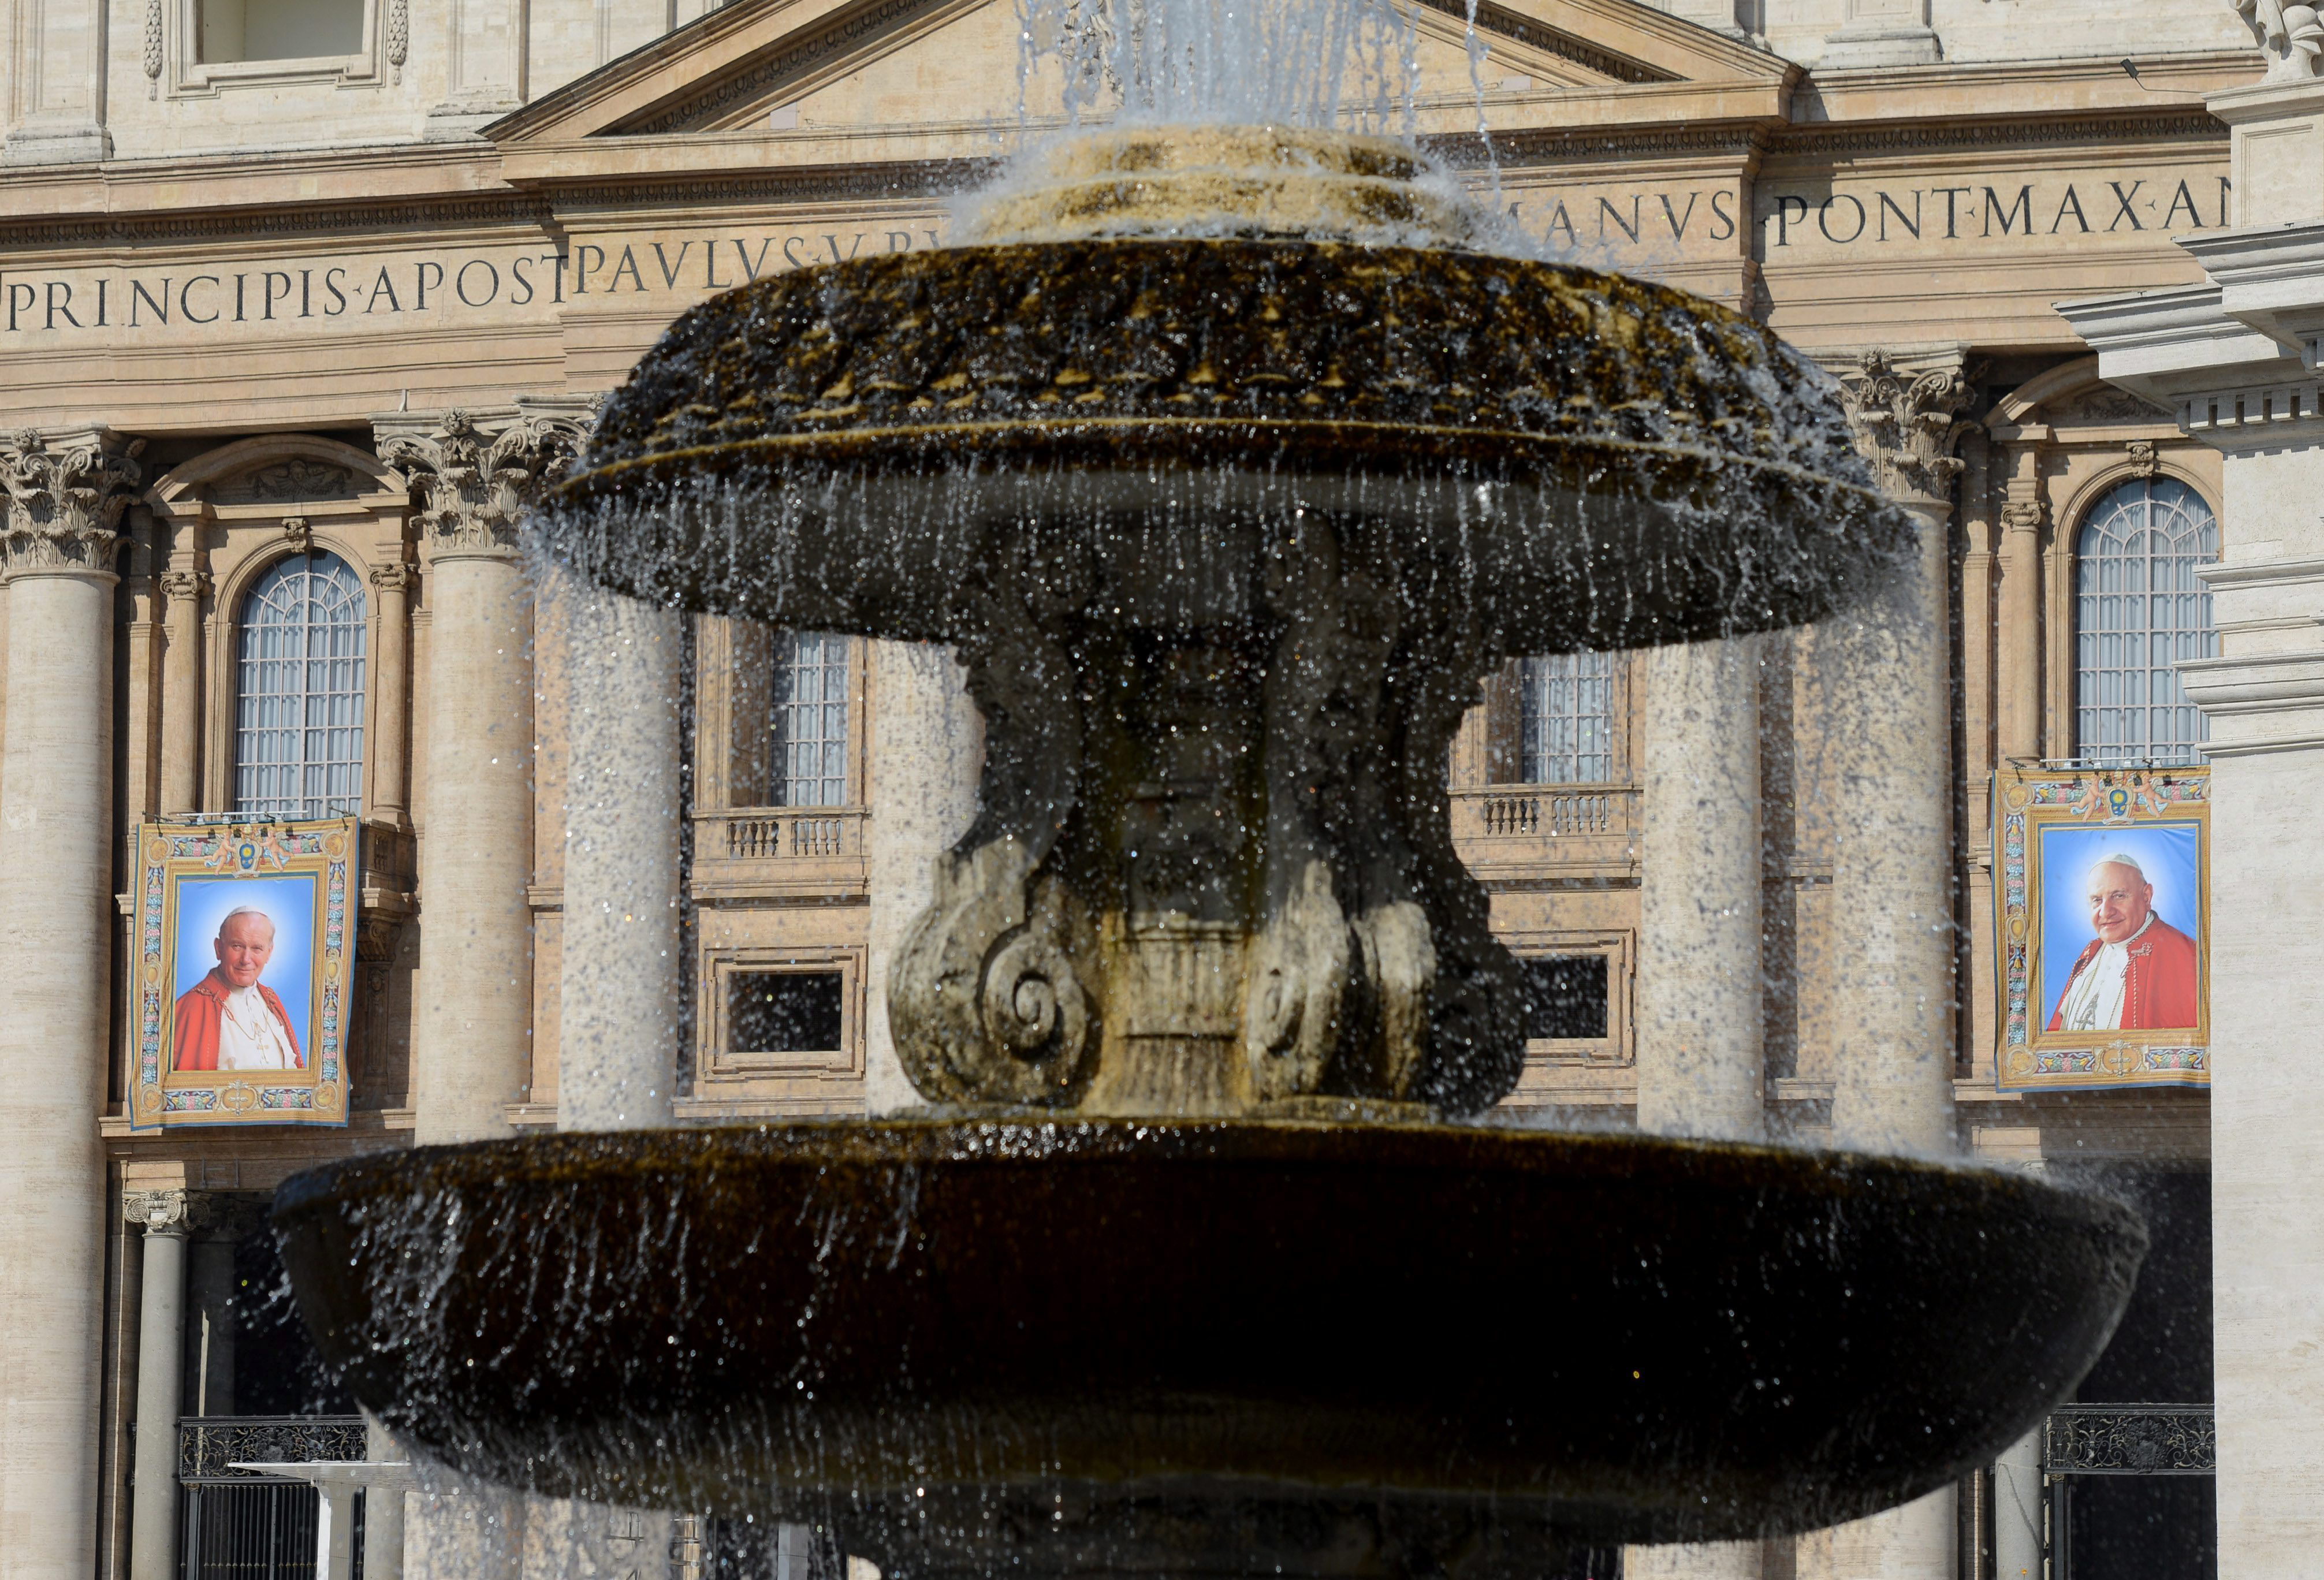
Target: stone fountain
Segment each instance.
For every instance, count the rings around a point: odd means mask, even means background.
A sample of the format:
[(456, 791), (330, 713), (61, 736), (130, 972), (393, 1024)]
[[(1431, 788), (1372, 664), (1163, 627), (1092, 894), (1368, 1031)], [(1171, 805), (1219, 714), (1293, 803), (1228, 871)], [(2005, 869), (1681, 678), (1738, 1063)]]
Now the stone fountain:
[(545, 1493), (815, 1521), (890, 1573), (1536, 1574), (1566, 1543), (1743, 1538), (1854, 1518), (1932, 1490), (2020, 1436), (2096, 1357), (2127, 1297), (2144, 1237), (2127, 1210), (2029, 1180), (1923, 1161), (1461, 1123), (1510, 1090), (1522, 1063), (1521, 982), (1449, 839), (1443, 762), (1457, 721), (1508, 654), (1702, 640), (1811, 622), (1876, 596), (1914, 544), (1859, 462), (1826, 381), (1749, 320), (1665, 287), (1485, 252), (1484, 222), (1403, 142), (1277, 128), (1111, 132), (1058, 143), (952, 248), (823, 266), (750, 285), (689, 312), (639, 366), (545, 514), (548, 550), (577, 576), (635, 598), (792, 627), (957, 644), (988, 731), (980, 809), (892, 970), (895, 1046), (928, 1109), (902, 1117), (489, 1142), (339, 1164), (286, 1187), (275, 1214), (305, 1313), (357, 1398), (412, 1445), (465, 1472)]

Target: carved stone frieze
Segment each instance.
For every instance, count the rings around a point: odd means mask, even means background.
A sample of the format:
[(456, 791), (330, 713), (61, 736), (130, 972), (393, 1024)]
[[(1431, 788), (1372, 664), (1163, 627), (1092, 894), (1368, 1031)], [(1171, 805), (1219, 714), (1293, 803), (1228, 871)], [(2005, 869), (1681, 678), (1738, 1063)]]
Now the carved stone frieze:
[(1958, 364), (1915, 371), (1901, 367), (1886, 354), (1875, 351), (1862, 357), (1858, 373), (1840, 379), (1843, 406), (1860, 449), (1875, 465), (1882, 489), (1907, 503), (1941, 504), (1950, 501), (1952, 481), (1964, 466), (1952, 451), (1966, 425), (1960, 418), (1974, 395)]
[(122, 1203), (124, 1217), (129, 1223), (142, 1226), (149, 1236), (181, 1236), (206, 1221), (208, 1203), (204, 1194), (184, 1189), (124, 1191)]
[(413, 519), (434, 558), (514, 553), (521, 516), (544, 486), (556, 480), (586, 440), (586, 429), (571, 418), (521, 415), (503, 425), (486, 424), (463, 411), (452, 411), (428, 432), (387, 434), (381, 441), (381, 457), (408, 473), (420, 507)]
[(136, 458), (143, 450), (143, 440), (124, 441), (103, 430), (44, 437), (35, 430), (0, 438), (0, 488), (5, 489), (7, 511), (5, 546), (5, 576), (50, 572), (111, 574), (121, 537), (116, 528), (143, 475)]

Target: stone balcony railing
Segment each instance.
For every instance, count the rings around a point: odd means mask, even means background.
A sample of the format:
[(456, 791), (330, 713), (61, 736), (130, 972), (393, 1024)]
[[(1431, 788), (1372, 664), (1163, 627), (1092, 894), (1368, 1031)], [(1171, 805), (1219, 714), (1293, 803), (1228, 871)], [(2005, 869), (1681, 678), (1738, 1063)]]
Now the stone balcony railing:
[(1458, 788), (1450, 792), (1452, 828), (1456, 848), (1475, 875), (1484, 881), (1521, 879), (1529, 870), (1567, 876), (1620, 876), (1633, 870), (1639, 820), (1637, 790), (1629, 785), (1505, 785)]
[(864, 883), (864, 844), (869, 811), (861, 806), (810, 808), (733, 808), (696, 813), (693, 888), (698, 899), (744, 898), (759, 895), (861, 892)]

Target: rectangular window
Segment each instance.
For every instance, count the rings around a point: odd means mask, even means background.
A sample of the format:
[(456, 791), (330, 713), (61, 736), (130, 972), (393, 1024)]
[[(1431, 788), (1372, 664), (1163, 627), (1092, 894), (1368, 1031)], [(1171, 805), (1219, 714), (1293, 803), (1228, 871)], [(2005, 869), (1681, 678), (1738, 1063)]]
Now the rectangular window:
[(849, 639), (839, 634), (778, 633), (773, 637), (773, 663), (770, 692), (770, 777), (767, 805), (793, 807), (837, 806), (848, 804)]
[(1614, 697), (1615, 655), (1600, 651), (1528, 657), (1520, 665), (1520, 781), (1545, 784), (1610, 782), (1614, 776)]
[(198, 60), (206, 64), (337, 58), (353, 55), (363, 50), (364, 0), (198, 0)]
[(841, 1049), (843, 1039), (843, 975), (838, 972), (733, 972), (726, 977), (729, 1050), (735, 1052), (812, 1052)]
[(1526, 986), (1526, 1036), (1528, 1040), (1602, 1039), (1609, 1035), (1609, 956), (1599, 954), (1521, 957)]

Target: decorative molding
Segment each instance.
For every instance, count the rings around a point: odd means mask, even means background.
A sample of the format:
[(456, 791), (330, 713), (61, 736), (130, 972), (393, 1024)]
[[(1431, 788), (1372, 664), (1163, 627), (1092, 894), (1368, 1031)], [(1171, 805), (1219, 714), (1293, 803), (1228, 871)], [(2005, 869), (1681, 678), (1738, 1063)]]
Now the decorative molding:
[(409, 564), (396, 563), (372, 567), (368, 578), (372, 586), (383, 592), (408, 593), (417, 581), (417, 569)]
[(125, 1221), (142, 1226), (148, 1236), (180, 1237), (207, 1220), (208, 1202), (203, 1194), (180, 1188), (124, 1192), (121, 1206)]
[(1960, 436), (1969, 425), (1960, 419), (1974, 396), (1958, 362), (1915, 374), (1898, 368), (1886, 353), (1873, 351), (1863, 356), (1858, 374), (1841, 378), (1841, 400), (1859, 448), (1875, 465), (1882, 489), (1910, 503), (1942, 504), (1950, 501), (1952, 481), (1965, 464), (1951, 453)]
[(1678, 81), (1679, 74), (1603, 49), (1582, 38), (1542, 25), (1489, 0), (1478, 0), (1471, 10), (1460, 0), (1421, 0), (1432, 9), (1475, 27), (1480, 33), (1493, 32), (1545, 54), (1563, 59), (1619, 83), (1634, 85)]
[(2025, 500), (2006, 504), (2000, 513), (2000, 518), (2006, 529), (2015, 531), (2038, 532), (2044, 521), (2046, 508), (2040, 501)]
[(143, 23), (143, 70), (148, 81), (148, 99), (158, 99), (158, 88), (165, 60), (164, 13), (163, 0), (145, 0)]
[(295, 515), (287, 517), (281, 522), (281, 535), (295, 555), (304, 556), (312, 555), (314, 538), (311, 523), (308, 518)]
[(122, 539), (117, 531), (121, 513), (133, 498), (143, 472), (136, 458), (145, 447), (143, 439), (125, 443), (107, 430), (87, 430), (45, 438), (36, 430), (27, 430), (0, 439), (0, 487), (8, 495), (5, 548), (0, 550), (0, 576), (59, 572), (110, 576)]
[(2273, 82), (2307, 82), (2324, 75), (2324, 17), (2316, 6), (2296, 0), (2232, 0), (2235, 8), (2257, 37), (2268, 61), (2265, 81)]
[(213, 578), (208, 571), (198, 568), (179, 568), (163, 571), (157, 579), (157, 585), (167, 599), (173, 601), (187, 601), (198, 604), (210, 589)]
[(2137, 115), (2111, 115), (2102, 118), (2004, 121), (1961, 120), (1935, 124), (1846, 130), (1777, 131), (1772, 139), (1774, 151), (1786, 155), (1920, 152), (2134, 141), (2205, 141), (2226, 144), (2229, 134), (2227, 124), (2209, 115), (2180, 109)]
[(940, 0), (872, 0), (845, 12), (813, 34), (775, 53), (705, 85), (700, 93), (677, 105), (614, 125), (607, 135), (656, 134), (702, 129), (722, 120), (746, 101), (771, 95), (788, 80), (853, 47), (872, 35), (906, 22)]
[(2063, 1406), (2045, 1418), (2042, 1470), (2048, 1475), (2209, 1475), (2217, 1471), (2217, 1422), (2212, 1405), (2137, 1405)]
[(210, 489), (212, 503), (263, 503), (355, 499), (363, 491), (355, 475), (344, 468), (297, 456), (258, 468)]
[(42, 247), (81, 248), (265, 237), (287, 238), (374, 232), (382, 235), (467, 226), (526, 225), (549, 229), (556, 222), (550, 207), (536, 199), (484, 195), (471, 199), (446, 199), (320, 208), (241, 208), (216, 215), (157, 214), (149, 217), (70, 220), (0, 226), (0, 250), (21, 250)]
[(2160, 465), (2158, 448), (2153, 441), (2131, 441), (2126, 447), (2127, 463), (2132, 474), (2142, 478), (2152, 478), (2157, 474)]
[[(1729, 125), (1700, 129), (1681, 127), (1633, 132), (1540, 130), (1494, 133), (1494, 148), (1506, 174), (1525, 162), (1552, 164), (1582, 160), (1673, 157), (1709, 154), (1741, 157), (1762, 151), (1766, 136), (1759, 128)], [(1423, 146), (1454, 164), (1481, 164), (1474, 132), (1422, 137)]]
[(402, 69), (408, 59), (410, 29), (408, 0), (387, 0), (383, 28), (385, 52), (391, 69), (391, 81), (399, 86), (402, 79)]
[(519, 416), (493, 431), (463, 411), (451, 411), (430, 431), (383, 433), (379, 448), (382, 458), (406, 470), (420, 504), (413, 520), (433, 559), (513, 555), (522, 513), (546, 485), (560, 475), (586, 441), (586, 428), (572, 417)]

